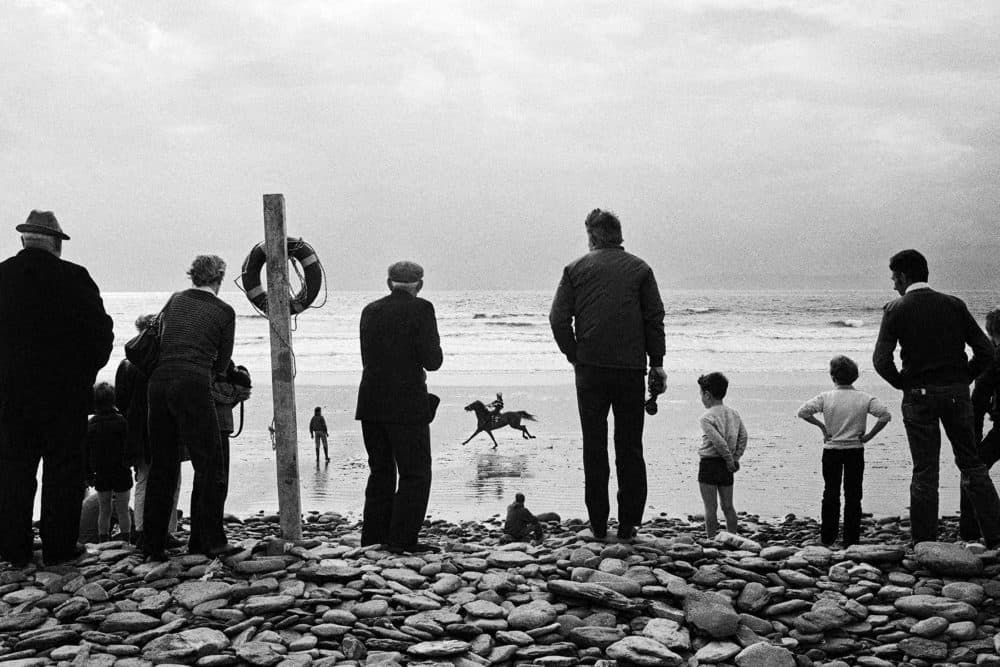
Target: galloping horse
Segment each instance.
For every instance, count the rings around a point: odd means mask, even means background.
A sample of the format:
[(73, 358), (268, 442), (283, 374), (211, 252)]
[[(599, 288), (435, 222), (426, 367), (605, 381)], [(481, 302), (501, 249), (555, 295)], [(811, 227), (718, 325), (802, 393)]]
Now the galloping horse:
[(535, 421), (535, 417), (526, 411), (518, 411), (502, 412), (498, 415), (491, 414), (481, 401), (477, 400), (464, 407), (466, 411), (474, 411), (477, 418), (477, 427), (474, 433), (462, 444), (466, 444), (479, 433), (485, 431), (493, 442), (493, 449), (497, 448), (498, 444), (491, 432), (496, 429), (508, 426), (521, 431), (523, 439), (531, 439), (536, 438), (528, 432), (525, 426), (521, 424), (521, 420)]

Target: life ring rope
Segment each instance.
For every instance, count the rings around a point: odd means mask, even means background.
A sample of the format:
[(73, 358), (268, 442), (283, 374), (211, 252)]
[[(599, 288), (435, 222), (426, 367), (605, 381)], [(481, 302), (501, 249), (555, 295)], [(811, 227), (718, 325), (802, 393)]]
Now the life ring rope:
[[(300, 238), (289, 237), (286, 239), (288, 259), (301, 284), (299, 291), (290, 293), (289, 305), (294, 327), (297, 315), (311, 308), (320, 308), (326, 303), (328, 294), (325, 270), (314, 249)], [(243, 263), (240, 277), (234, 282), (245, 295), (260, 315), (267, 315), (267, 292), (262, 283), (261, 272), (266, 263), (266, 255), (263, 241), (252, 247)], [(322, 288), (323, 298), (321, 303), (313, 305)]]

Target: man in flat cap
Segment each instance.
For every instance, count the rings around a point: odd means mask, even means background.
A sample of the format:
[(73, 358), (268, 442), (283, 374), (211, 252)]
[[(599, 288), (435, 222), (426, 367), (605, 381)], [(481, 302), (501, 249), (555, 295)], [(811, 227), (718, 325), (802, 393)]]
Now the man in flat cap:
[(358, 394), (356, 418), (362, 422), (362, 432), (369, 459), (370, 475), (366, 486), (362, 545), (385, 544), (394, 552), (417, 552), (433, 550), (430, 546), (418, 543), (417, 539), (426, 510), (431, 485), (430, 421), (432, 416), (426, 384), (426, 371), (438, 370), (443, 360), (434, 308), (430, 302), (417, 296), (423, 285), (423, 269), (417, 263), (402, 261), (389, 266), (387, 282), (390, 294), (367, 305), (363, 310), (360, 322), (360, 338), (363, 372)]
[(85, 470), (82, 452), (97, 371), (106, 364), (113, 346), (112, 319), (106, 314), (98, 288), (84, 267), (60, 259), (62, 242), (69, 239), (51, 212), (32, 211), (26, 222), (15, 228), (21, 233), (22, 251), (0, 264), (0, 515), (6, 523), (0, 533), (0, 559), (22, 567), (32, 559), (32, 516), (38, 464), (43, 459), (41, 522), (42, 555), (46, 565), (65, 562), (79, 556), (78, 536)]

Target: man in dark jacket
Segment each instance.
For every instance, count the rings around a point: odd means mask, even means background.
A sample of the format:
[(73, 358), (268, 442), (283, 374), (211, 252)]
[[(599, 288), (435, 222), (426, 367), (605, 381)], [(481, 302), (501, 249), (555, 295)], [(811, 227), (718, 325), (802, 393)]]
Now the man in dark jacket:
[(433, 304), (417, 296), (422, 286), (423, 269), (415, 263), (403, 261), (389, 266), (387, 284), (392, 293), (365, 306), (360, 319), (360, 337), (363, 372), (358, 394), (356, 418), (361, 421), (364, 441), (369, 458), (370, 476), (366, 486), (362, 545), (387, 544), (392, 551), (425, 551), (433, 549), (416, 541), (426, 511), (431, 481), (431, 463), (429, 421), (431, 417), (425, 372), (436, 370), (442, 365), (442, 353)]
[[(1000, 548), (1000, 499), (985, 466), (978, 457), (973, 427), (973, 412), (969, 391), (969, 383), (988, 367), (993, 358), (993, 346), (960, 299), (931, 289), (927, 282), (929, 273), (926, 260), (917, 250), (904, 250), (891, 257), (890, 268), (894, 288), (901, 296), (885, 306), (873, 357), (874, 368), (889, 384), (903, 392), (901, 411), (913, 462), (910, 511), (912, 543), (937, 540), (940, 440), (940, 423), (951, 442), (956, 464), (961, 473), (961, 490), (973, 509), (987, 548)], [(903, 370), (898, 370), (893, 355), (898, 342)], [(974, 351), (970, 362), (966, 354), (966, 344)]]
[[(986, 315), (986, 332), (993, 342), (994, 348), (994, 361), (976, 379), (972, 395), (974, 434), (978, 455), (983, 464), (989, 469), (1000, 459), (1000, 380), (1000, 308), (994, 308)], [(971, 541), (980, 537), (976, 515), (967, 495), (963, 493), (961, 497), (961, 505), (959, 533), (962, 539)], [(991, 428), (984, 438), (985, 418), (988, 414), (991, 419)]]
[(6, 523), (0, 533), (0, 558), (21, 566), (30, 561), (32, 553), (32, 513), (39, 460), (44, 460), (42, 486), (40, 534), (44, 561), (48, 564), (68, 561), (81, 553), (77, 543), (85, 467), (83, 445), (96, 374), (108, 360), (113, 343), (112, 320), (105, 312), (99, 290), (84, 267), (60, 259), (62, 242), (69, 239), (51, 212), (32, 211), (26, 222), (15, 229), (22, 233), (23, 250), (0, 264), (0, 514)]
[(556, 343), (575, 368), (578, 405), (582, 429), (586, 503), (592, 531), (597, 539), (605, 539), (609, 511), (608, 488), (609, 477), (607, 419), (609, 408), (615, 411), (615, 459), (618, 481), (619, 539), (630, 540), (641, 522), (647, 491), (642, 435), (644, 423), (644, 378), (648, 358), (650, 383), (665, 384), (666, 375), (661, 365), (665, 349), (663, 324), (664, 308), (652, 270), (644, 261), (622, 249), (621, 223), (612, 213), (595, 208), (585, 220), (590, 252), (566, 266), (550, 310), (550, 323)]

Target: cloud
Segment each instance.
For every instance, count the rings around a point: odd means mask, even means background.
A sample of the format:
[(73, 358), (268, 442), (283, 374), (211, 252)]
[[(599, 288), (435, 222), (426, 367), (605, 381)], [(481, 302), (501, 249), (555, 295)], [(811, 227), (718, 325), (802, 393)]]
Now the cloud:
[[(691, 0), (683, 3), (515, 2), (506, 4), (289, 1), (109, 4), (83, 0), (18, 0), (0, 25), (0, 87), (0, 155), (17, 169), (0, 173), (0, 205), (18, 215), (36, 206), (54, 209), (75, 228), (73, 253), (116, 289), (171, 288), (194, 253), (211, 250), (236, 262), (260, 235), (260, 194), (285, 191), (291, 225), (341, 268), (340, 288), (379, 284), (385, 264), (397, 256), (418, 256), (435, 270), (437, 286), (548, 286), (568, 255), (584, 248), (578, 223), (597, 204), (622, 213), (630, 248), (660, 264), (666, 281), (698, 280), (715, 261), (764, 274), (779, 264), (832, 275), (840, 269), (839, 255), (866, 256), (881, 269), (885, 247), (907, 240), (934, 242), (943, 227), (979, 235), (996, 210), (995, 175), (1000, 166), (995, 120), (1000, 114), (1000, 5), (989, 3), (884, 2), (764, 0)], [(152, 257), (135, 256), (137, 226)]]

